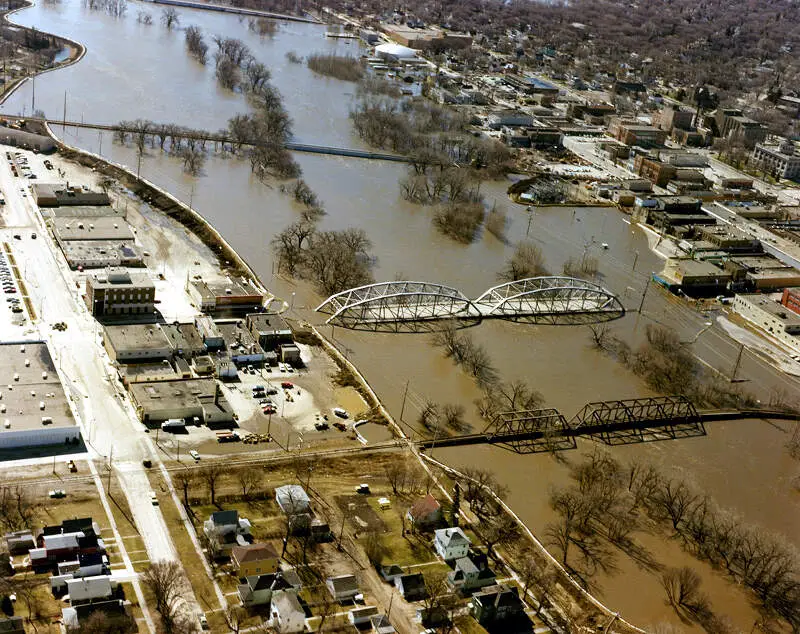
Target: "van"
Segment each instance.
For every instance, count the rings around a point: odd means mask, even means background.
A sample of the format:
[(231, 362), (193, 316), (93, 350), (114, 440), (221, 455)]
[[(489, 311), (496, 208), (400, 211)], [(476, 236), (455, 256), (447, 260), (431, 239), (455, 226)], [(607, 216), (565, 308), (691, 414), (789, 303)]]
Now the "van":
[(46, 416), (45, 416), (41, 418), (41, 424), (44, 425), (48, 425), (53, 423), (53, 421), (52, 417)]

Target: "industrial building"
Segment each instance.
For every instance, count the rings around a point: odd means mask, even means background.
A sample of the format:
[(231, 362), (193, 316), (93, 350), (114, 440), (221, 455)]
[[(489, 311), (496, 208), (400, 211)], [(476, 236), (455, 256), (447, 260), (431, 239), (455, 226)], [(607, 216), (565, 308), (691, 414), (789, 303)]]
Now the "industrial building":
[(266, 313), (257, 313), (253, 314), (248, 314), (246, 318), (246, 324), (251, 333), (263, 350), (267, 351), (276, 349), (282, 344), (289, 344), (293, 343), (293, 336), (292, 331), (285, 319), (281, 315)]
[(798, 314), (800, 314), (800, 288), (788, 288), (784, 290), (781, 300), (781, 304)]
[(250, 280), (238, 280), (226, 279), (211, 281), (200, 280), (192, 280), (187, 283), (186, 290), (195, 306), (203, 312), (211, 313), (224, 311), (249, 312), (256, 307), (260, 307), (263, 303), (264, 296), (254, 285)]
[(60, 244), (69, 241), (113, 241), (134, 242), (134, 234), (126, 221), (116, 216), (101, 216), (99, 217), (59, 217), (53, 218), (49, 221), (56, 239)]
[(666, 263), (662, 275), (667, 281), (672, 283), (684, 293), (694, 296), (702, 296), (715, 295), (724, 291), (731, 278), (731, 274), (708, 261), (678, 258), (669, 258)]
[(735, 297), (733, 306), (737, 313), (777, 340), (788, 347), (794, 352), (800, 353), (800, 316), (780, 303), (767, 296), (759, 294), (742, 294)]
[(71, 187), (67, 184), (53, 184), (37, 183), (32, 185), (32, 192), (37, 206), (42, 207), (74, 206), (79, 205), (99, 205), (106, 206), (110, 204), (110, 199), (105, 192), (90, 191), (86, 188)]
[(157, 423), (170, 419), (196, 419), (208, 425), (233, 422), (234, 418), (233, 410), (222, 394), (215, 379), (206, 378), (176, 381), (134, 383), (129, 386), (129, 393), (136, 412), (142, 422), (146, 424)]
[(109, 268), (102, 274), (88, 276), (86, 280), (86, 288), (85, 301), (93, 316), (98, 317), (129, 315), (152, 316), (155, 310), (155, 285), (146, 274), (131, 274), (123, 268)]
[(103, 343), (111, 359), (119, 364), (161, 361), (171, 359), (173, 355), (173, 348), (168, 338), (157, 324), (132, 324), (128, 325), (108, 325), (103, 328)]
[(42, 342), (27, 342), (0, 343), (0, 422), (0, 450), (26, 447), (80, 443), (80, 432), (71, 413), (65, 394), (46, 344)]
[(144, 267), (144, 253), (142, 249), (133, 243), (119, 241), (75, 240), (60, 243), (61, 249), (67, 262), (71, 269), (85, 269), (115, 267)]
[(265, 353), (251, 332), (241, 320), (230, 320), (228, 321), (219, 321), (216, 325), (225, 342), (225, 347), (232, 362), (238, 366), (252, 364), (263, 364), (266, 358)]
[(634, 120), (628, 120), (620, 118), (613, 118), (609, 125), (609, 134), (616, 139), (629, 146), (654, 147), (663, 145), (667, 137), (667, 133), (665, 131), (650, 125), (646, 125)]

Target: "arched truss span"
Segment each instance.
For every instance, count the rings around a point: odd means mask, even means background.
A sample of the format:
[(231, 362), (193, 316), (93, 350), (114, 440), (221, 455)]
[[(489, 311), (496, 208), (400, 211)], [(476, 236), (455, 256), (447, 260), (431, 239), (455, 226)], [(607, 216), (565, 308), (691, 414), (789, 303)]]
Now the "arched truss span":
[(414, 323), (459, 318), (475, 318), (477, 315), (472, 302), (457, 289), (437, 284), (412, 281), (394, 281), (368, 285), (344, 291), (330, 297), (318, 307), (316, 311), (332, 315), (325, 322), (345, 327), (379, 329), (379, 324), (410, 322)]
[(613, 293), (592, 282), (576, 278), (560, 276), (530, 278), (506, 283), (491, 288), (473, 302), (483, 317), (510, 317), (599, 313), (624, 313), (624, 307)]
[(613, 293), (592, 282), (564, 276), (549, 276), (519, 280), (492, 287), (475, 300), (471, 300), (457, 289), (438, 284), (412, 281), (399, 281), (378, 283), (347, 290), (329, 297), (316, 310), (330, 315), (326, 323), (356, 329), (399, 331), (418, 331), (435, 329), (433, 322), (440, 320), (458, 320), (462, 325), (486, 318), (501, 318), (533, 323), (586, 323), (617, 318), (625, 313), (624, 307)]

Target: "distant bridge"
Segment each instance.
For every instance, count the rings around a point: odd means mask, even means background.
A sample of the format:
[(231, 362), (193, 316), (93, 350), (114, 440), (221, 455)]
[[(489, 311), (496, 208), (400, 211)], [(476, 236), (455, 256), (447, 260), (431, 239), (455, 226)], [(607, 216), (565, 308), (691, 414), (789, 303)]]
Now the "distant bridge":
[[(2, 114), (0, 119), (34, 121), (45, 123), (52, 127), (60, 126), (121, 133), (128, 134), (133, 136), (143, 134), (148, 137), (158, 137), (163, 135), (165, 138), (198, 141), (202, 143), (211, 142), (217, 144), (224, 144), (247, 147), (254, 146), (252, 142), (242, 141), (222, 132), (207, 132), (176, 127), (174, 131), (160, 133), (157, 127), (147, 130), (130, 126), (125, 126), (118, 124), (101, 124), (88, 122), (37, 118)], [(393, 162), (410, 163), (411, 159), (400, 155), (384, 152), (293, 142), (287, 142), (283, 145), (290, 151), (387, 161)]]
[(615, 294), (592, 282), (565, 276), (547, 276), (531, 278), (505, 283), (491, 288), (474, 300), (468, 298), (457, 289), (439, 284), (411, 281), (382, 282), (351, 289), (331, 296), (315, 309), (330, 316), (325, 322), (352, 329), (379, 331), (410, 332), (432, 329), (431, 323), (443, 320), (479, 321), (486, 318), (499, 318), (538, 323), (584, 323), (611, 320), (622, 316), (626, 311)]
[(480, 433), (427, 439), (416, 442), (422, 448), (448, 447), (466, 445), (489, 444), (501, 446), (521, 454), (558, 451), (576, 448), (576, 438), (583, 437), (598, 440), (609, 445), (627, 444), (701, 436), (706, 435), (704, 422), (751, 418), (779, 418), (798, 421), (798, 414), (777, 411), (751, 410), (719, 410), (699, 412), (685, 396), (662, 396), (658, 397), (588, 403), (569, 421), (555, 409), (522, 410), (502, 413)]

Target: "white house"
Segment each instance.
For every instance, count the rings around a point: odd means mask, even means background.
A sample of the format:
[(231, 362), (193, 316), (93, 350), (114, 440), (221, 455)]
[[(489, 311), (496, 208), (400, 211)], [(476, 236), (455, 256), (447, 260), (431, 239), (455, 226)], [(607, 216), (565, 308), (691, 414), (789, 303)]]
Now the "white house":
[(435, 549), (440, 556), (447, 561), (454, 560), (467, 556), (471, 542), (460, 527), (452, 527), (436, 530), (434, 533), (434, 545)]
[(305, 631), (305, 614), (299, 602), (296, 591), (290, 590), (280, 590), (272, 594), (271, 606), (270, 610), (273, 626), (278, 631), (282, 633), (289, 634), (299, 633)]
[(117, 582), (112, 580), (110, 576), (104, 575), (100, 576), (75, 579), (70, 579), (66, 581), (67, 590), (70, 600), (70, 604), (73, 605), (101, 599), (108, 599), (112, 597), (117, 584)]

